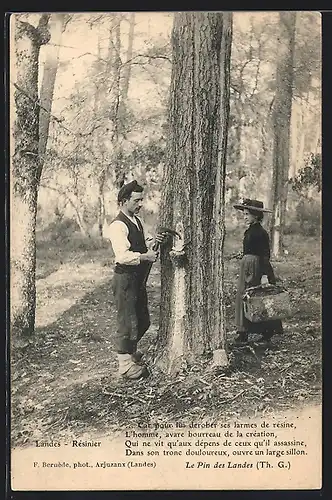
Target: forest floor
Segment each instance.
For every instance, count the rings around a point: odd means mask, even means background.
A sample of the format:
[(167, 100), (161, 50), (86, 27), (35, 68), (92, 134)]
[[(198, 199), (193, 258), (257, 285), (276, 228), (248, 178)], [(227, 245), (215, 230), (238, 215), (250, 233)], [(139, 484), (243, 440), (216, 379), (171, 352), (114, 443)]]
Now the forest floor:
[[(237, 349), (231, 345), (235, 334), (233, 324), (235, 287), (239, 261), (235, 259), (226, 259), (228, 335), (231, 360), (230, 371), (217, 375), (207, 371), (208, 359), (202, 360), (195, 366), (174, 379), (166, 377), (153, 367), (150, 378), (134, 382), (125, 382), (119, 379), (112, 338), (115, 327), (115, 313), (111, 289), (112, 269), (112, 256), (107, 245), (83, 246), (75, 249), (57, 245), (40, 245), (37, 254), (37, 294), (36, 335), (29, 343), (13, 345), (11, 356), (11, 437), (13, 446), (22, 446), (36, 439), (55, 439), (77, 437), (84, 434), (92, 437), (110, 434), (112, 430), (135, 426), (136, 422), (216, 421), (220, 418), (268, 415), (321, 402), (321, 270), (319, 238), (291, 235), (285, 238), (289, 255), (272, 263), (277, 275), (281, 277), (289, 290), (293, 307), (293, 315), (284, 325), (284, 335), (276, 335), (269, 346), (253, 338), (249, 348)], [(148, 288), (152, 326), (140, 343), (148, 361), (152, 360), (158, 324), (160, 283), (157, 263), (149, 277)], [(240, 247), (239, 240), (230, 236), (226, 241), (226, 258)]]

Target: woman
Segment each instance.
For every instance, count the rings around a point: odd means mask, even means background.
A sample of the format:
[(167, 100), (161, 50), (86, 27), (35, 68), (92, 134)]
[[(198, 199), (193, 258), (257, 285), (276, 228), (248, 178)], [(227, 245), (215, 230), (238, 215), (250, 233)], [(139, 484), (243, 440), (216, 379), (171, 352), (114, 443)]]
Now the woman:
[(270, 261), (270, 247), (268, 234), (261, 224), (264, 214), (271, 211), (263, 208), (263, 202), (257, 200), (245, 199), (242, 204), (237, 204), (233, 207), (244, 212), (245, 221), (248, 226), (244, 234), (243, 245), (243, 256), (241, 262), (237, 290), (235, 310), (235, 319), (237, 330), (237, 337), (235, 343), (240, 344), (248, 342), (248, 333), (261, 333), (264, 339), (268, 340), (276, 333), (283, 333), (282, 324), (280, 320), (273, 320), (256, 323), (252, 323), (244, 317), (243, 295), (246, 288), (254, 286), (260, 285), (263, 277), (263, 281), (275, 284), (276, 280)]

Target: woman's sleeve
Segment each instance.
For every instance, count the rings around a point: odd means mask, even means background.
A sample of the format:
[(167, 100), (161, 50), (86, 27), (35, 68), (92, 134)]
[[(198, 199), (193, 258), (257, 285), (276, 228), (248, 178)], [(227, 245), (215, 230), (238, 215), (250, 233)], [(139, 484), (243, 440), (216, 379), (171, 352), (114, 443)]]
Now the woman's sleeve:
[(265, 231), (262, 234), (262, 240), (261, 245), (262, 243), (263, 255), (268, 259), (270, 259), (270, 239), (268, 234), (267, 231), (263, 230)]
[(268, 233), (264, 230), (263, 248), (262, 265), (261, 264), (262, 270), (262, 275), (266, 275), (268, 278), (269, 283), (274, 284), (276, 283), (276, 281), (273, 269), (270, 262), (270, 241)]
[(262, 275), (266, 275), (270, 284), (276, 284), (276, 280), (274, 272), (271, 264), (269, 259), (270, 258), (264, 257), (262, 259)]

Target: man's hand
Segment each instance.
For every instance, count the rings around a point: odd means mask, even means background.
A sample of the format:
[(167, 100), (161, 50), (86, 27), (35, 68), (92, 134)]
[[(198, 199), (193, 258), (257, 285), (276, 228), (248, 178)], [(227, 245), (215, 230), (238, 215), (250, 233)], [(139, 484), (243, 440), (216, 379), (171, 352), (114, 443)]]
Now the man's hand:
[(149, 250), (145, 253), (141, 254), (140, 258), (141, 262), (145, 261), (154, 262), (157, 260), (158, 256), (158, 252), (151, 250)]
[(159, 243), (161, 245), (165, 243), (166, 242), (169, 235), (167, 232), (163, 232), (161, 233), (157, 233), (155, 239), (155, 241)]

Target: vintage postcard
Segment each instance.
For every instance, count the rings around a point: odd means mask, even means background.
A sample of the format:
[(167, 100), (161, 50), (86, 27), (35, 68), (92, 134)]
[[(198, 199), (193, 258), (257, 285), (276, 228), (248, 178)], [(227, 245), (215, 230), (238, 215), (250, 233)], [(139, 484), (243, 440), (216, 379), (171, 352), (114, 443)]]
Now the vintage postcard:
[(10, 15), (10, 308), (10, 473), (12, 491), (103, 490), (216, 490), (321, 489), (322, 485), (321, 172), (321, 13), (312, 11), (184, 12), (23, 12)]

